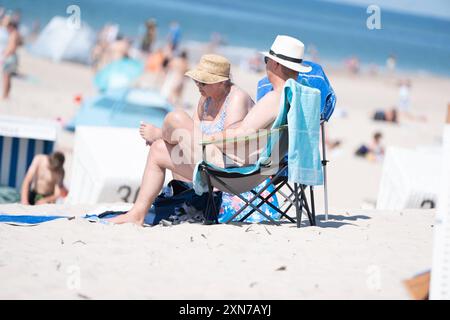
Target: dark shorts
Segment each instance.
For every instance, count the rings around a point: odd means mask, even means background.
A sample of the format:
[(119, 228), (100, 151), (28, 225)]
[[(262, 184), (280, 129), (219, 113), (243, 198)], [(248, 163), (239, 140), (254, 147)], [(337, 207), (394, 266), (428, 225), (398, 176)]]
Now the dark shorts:
[(4, 60), (3, 65), (3, 72), (7, 74), (13, 74), (17, 73), (18, 69), (18, 58), (16, 54), (14, 54), (9, 56)]
[(28, 201), (30, 205), (34, 205), (37, 204), (35, 203), (46, 196), (39, 194), (34, 190), (30, 190), (28, 194)]

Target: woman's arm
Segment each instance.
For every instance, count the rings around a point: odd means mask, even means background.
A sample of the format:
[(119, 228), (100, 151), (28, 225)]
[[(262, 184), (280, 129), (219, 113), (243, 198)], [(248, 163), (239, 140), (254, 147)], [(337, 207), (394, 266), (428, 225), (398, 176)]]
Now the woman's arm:
[(238, 126), (243, 120), (254, 105), (254, 103), (248, 94), (240, 89), (236, 89), (233, 94), (230, 100), (227, 108), (227, 112), (224, 125), (224, 129), (234, 128), (238, 127)]

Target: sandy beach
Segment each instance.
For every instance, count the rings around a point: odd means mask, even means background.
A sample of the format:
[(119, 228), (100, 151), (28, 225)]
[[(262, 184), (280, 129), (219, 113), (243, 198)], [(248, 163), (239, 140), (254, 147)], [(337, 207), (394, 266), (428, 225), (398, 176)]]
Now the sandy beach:
[[(450, 79), (427, 74), (404, 74), (388, 75), (350, 74), (341, 69), (324, 69), (338, 96), (338, 109), (328, 125), (329, 137), (342, 140), (341, 147), (329, 152), (328, 180), (329, 184), (330, 219), (323, 222), (323, 189), (316, 187), (316, 203), (319, 223), (317, 227), (296, 228), (291, 223), (279, 227), (264, 225), (220, 225), (210, 226), (183, 224), (179, 226), (142, 228), (129, 225), (113, 226), (90, 223), (80, 218), (96, 207), (89, 206), (45, 205), (33, 207), (18, 205), (0, 205), (0, 213), (21, 214), (29, 212), (75, 216), (74, 220), (58, 220), (29, 228), (0, 224), (0, 299), (11, 299), (237, 299), (410, 299), (402, 281), (431, 268), (432, 234), (435, 210), (406, 210), (399, 212), (383, 212), (374, 210), (383, 163), (354, 158), (353, 152), (360, 144), (369, 142), (373, 133), (378, 130), (383, 132), (385, 146), (434, 146), (440, 144), (449, 95)], [(96, 94), (92, 81), (93, 72), (88, 67), (71, 63), (55, 63), (31, 56), (22, 49), (20, 53), (22, 78), (15, 78), (10, 101), (0, 103), (0, 113), (36, 118), (69, 120), (79, 108), (73, 101), (75, 95), (90, 96)], [(375, 110), (396, 105), (398, 98), (397, 80), (406, 77), (412, 80), (411, 99), (412, 112), (426, 115), (427, 122), (405, 121), (398, 125), (373, 122), (370, 118)], [(257, 81), (263, 76), (233, 68), (233, 80), (254, 98)], [(66, 184), (70, 186), (71, 156), (74, 138), (72, 133), (60, 131), (57, 148), (66, 154)], [(192, 82), (187, 82), (182, 100), (195, 107), (199, 93)]]
[[(320, 222), (318, 226), (298, 229), (290, 223), (279, 227), (260, 225), (222, 225), (208, 226), (189, 224), (167, 227), (159, 226), (144, 228), (128, 225), (107, 226), (88, 222), (80, 218), (68, 221), (55, 221), (32, 227), (0, 225), (0, 253), (1, 283), (0, 298), (7, 299), (257, 299), (409, 299), (401, 281), (429, 268), (431, 259), (433, 210), (407, 210), (403, 212), (378, 212), (371, 210), (352, 210), (331, 216), (328, 222)], [(83, 215), (88, 208), (72, 208), (45, 205), (38, 209), (48, 213), (68, 212)], [(36, 212), (32, 209), (11, 206), (2, 212)]]

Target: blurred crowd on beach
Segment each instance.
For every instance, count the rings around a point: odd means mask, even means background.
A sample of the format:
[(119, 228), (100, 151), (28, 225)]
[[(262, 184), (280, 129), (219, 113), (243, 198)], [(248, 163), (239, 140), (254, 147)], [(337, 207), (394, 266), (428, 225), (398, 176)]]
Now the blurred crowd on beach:
[[(185, 45), (182, 26), (175, 19), (162, 29), (169, 31), (162, 36), (159, 31), (160, 27), (156, 18), (150, 17), (140, 25), (142, 32), (136, 36), (123, 34), (120, 25), (115, 23), (107, 23), (99, 30), (93, 33), (95, 39), (89, 49), (87, 63), (97, 74), (115, 62), (127, 60), (137, 61), (143, 65), (143, 72), (133, 82), (132, 86), (157, 90), (174, 108), (192, 109), (182, 98), (185, 87), (185, 73), (197, 61), (199, 56), (208, 53), (215, 53), (228, 45), (224, 36), (217, 32), (211, 32), (209, 42), (204, 44), (193, 54), (191, 47)], [(12, 10), (8, 8), (0, 8), (0, 63), (2, 75), (1, 98), (5, 100), (10, 99), (10, 93), (14, 88), (14, 78), (22, 77), (20, 66), (20, 47), (27, 48), (37, 44), (40, 36), (45, 30), (37, 19), (29, 26), (22, 24), (20, 10)], [(397, 125), (405, 121), (426, 122), (428, 118), (411, 112), (411, 92), (415, 89), (411, 78), (395, 76), (399, 98), (390, 105), (383, 106), (373, 111), (372, 121), (379, 121)], [(364, 75), (376, 77), (380, 73), (398, 75), (397, 70), (398, 59), (395, 54), (390, 54), (386, 59), (385, 66), (370, 64), (362, 66), (359, 58), (355, 54), (342, 62), (341, 69), (349, 75)], [(385, 150), (383, 132), (377, 130), (373, 135), (372, 141), (363, 142), (354, 152), (354, 156), (377, 162), (383, 160)], [(247, 72), (264, 74), (265, 65), (261, 55), (255, 50), (235, 66)], [(319, 49), (313, 44), (307, 44), (307, 59), (316, 63), (321, 63)], [(334, 139), (332, 130), (326, 141), (329, 150), (339, 149), (345, 141)], [(336, 109), (336, 117), (345, 117), (348, 112), (339, 105)]]

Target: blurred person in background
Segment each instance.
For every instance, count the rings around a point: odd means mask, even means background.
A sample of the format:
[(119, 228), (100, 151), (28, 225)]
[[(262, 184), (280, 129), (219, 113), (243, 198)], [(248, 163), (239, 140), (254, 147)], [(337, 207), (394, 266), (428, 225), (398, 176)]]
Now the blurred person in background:
[(168, 62), (167, 69), (167, 73), (165, 77), (163, 85), (161, 89), (161, 93), (175, 108), (182, 107), (181, 98), (184, 86), (184, 75), (188, 70), (189, 66), (188, 62), (187, 51), (183, 50), (180, 54), (175, 56)]
[(149, 54), (148, 53), (152, 52), (152, 48), (154, 43), (156, 39), (157, 31), (156, 27), (157, 27), (156, 21), (155, 19), (151, 19), (147, 21), (146, 20), (145, 26), (146, 24), (146, 31), (142, 40), (141, 45), (141, 50), (145, 53)]
[(64, 187), (63, 182), (65, 174), (63, 167), (65, 160), (65, 156), (60, 152), (55, 152), (49, 155), (40, 154), (35, 156), (26, 174), (22, 184), (21, 193), (21, 203), (25, 205), (36, 205), (56, 202), (59, 197), (64, 197), (67, 191)]
[(385, 151), (384, 152), (384, 147), (381, 141), (382, 141), (383, 136), (381, 132), (376, 132), (373, 136), (372, 142), (368, 145), (363, 144), (356, 150), (355, 155), (361, 157), (363, 157), (371, 161), (380, 161), (383, 159)]
[(10, 93), (11, 87), (11, 82), (12, 76), (16, 74), (18, 70), (18, 59), (17, 50), (20, 44), (20, 37), (17, 24), (12, 20), (7, 23), (6, 29), (8, 33), (8, 38), (6, 46), (3, 51), (1, 55), (1, 59), (3, 76), (3, 93), (2, 95), (3, 99), (8, 99)]
[(174, 21), (170, 23), (169, 32), (167, 38), (167, 42), (169, 46), (169, 48), (172, 53), (178, 50), (179, 45), (181, 41), (181, 28), (178, 22)]

